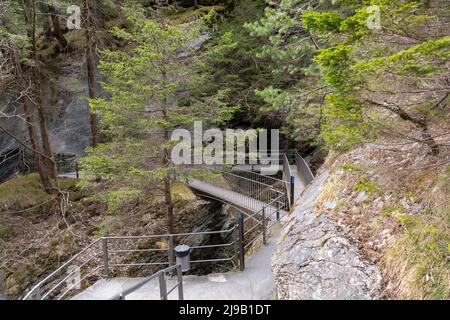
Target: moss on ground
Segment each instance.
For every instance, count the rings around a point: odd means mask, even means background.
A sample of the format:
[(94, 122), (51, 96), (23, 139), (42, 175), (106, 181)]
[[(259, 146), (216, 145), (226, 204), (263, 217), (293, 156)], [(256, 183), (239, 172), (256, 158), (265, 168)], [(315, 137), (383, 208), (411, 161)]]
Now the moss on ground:
[[(51, 201), (55, 196), (46, 193), (41, 185), (39, 175), (34, 173), (23, 176), (20, 176), (4, 183), (0, 185), (0, 212), (3, 211), (24, 210)], [(60, 179), (60, 185), (62, 190), (68, 190), (74, 188), (77, 180), (69, 179)]]

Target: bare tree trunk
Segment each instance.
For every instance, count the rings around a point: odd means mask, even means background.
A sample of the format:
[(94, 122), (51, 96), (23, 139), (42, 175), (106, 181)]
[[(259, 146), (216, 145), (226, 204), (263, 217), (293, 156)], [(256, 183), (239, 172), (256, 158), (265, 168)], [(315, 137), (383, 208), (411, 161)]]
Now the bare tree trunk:
[[(47, 157), (44, 161), (45, 166), (47, 170), (52, 183), (52, 187), (55, 191), (59, 191), (58, 172), (51, 145), (50, 137), (48, 132), (47, 123), (45, 117), (43, 105), (44, 104), (42, 88), (42, 77), (41, 73), (39, 69), (39, 63), (37, 59), (36, 50), (36, 2), (37, 1), (33, 0), (32, 15), (32, 34), (33, 32), (32, 41), (32, 57), (35, 62), (36, 66), (35, 65), (34, 80), (38, 95), (38, 101), (36, 105), (40, 127), (41, 137), (43, 150), (43, 154)], [(59, 28), (59, 21), (58, 23), (57, 22)]]
[(39, 122), (41, 131), (41, 136), (43, 147), (43, 152), (47, 158), (45, 159), (46, 167), (48, 168), (50, 177), (52, 179), (55, 189), (59, 191), (58, 171), (56, 163), (51, 145), (51, 140), (49, 134), (43, 106), (44, 102), (43, 100), (42, 81), (42, 77), (38, 71), (37, 77), (36, 82), (37, 80), (36, 86), (38, 86), (39, 98), (39, 105), (37, 106)]
[[(88, 79), (89, 99), (96, 99), (95, 92), (95, 63), (93, 55), (92, 29), (94, 25), (91, 13), (91, 10), (89, 0), (85, 0), (85, 17), (86, 21), (85, 26), (86, 31), (85, 32), (86, 42), (85, 47), (86, 45), (85, 51)], [(97, 114), (92, 110), (88, 106), (88, 110), (90, 115), (90, 124), (92, 140), (90, 145), (94, 147), (98, 145), (98, 125)]]
[(33, 115), (29, 104), (28, 98), (22, 97), (22, 101), (24, 110), (26, 115), (27, 127), (32, 149), (34, 150), (34, 156), (36, 163), (37, 168), (40, 178), (42, 184), (46, 192), (51, 193), (52, 191), (52, 186), (50, 181), (48, 172), (43, 162), (43, 159), (40, 154), (40, 149), (38, 143), (38, 138), (37, 134)]
[[(170, 172), (167, 172), (164, 182), (164, 189), (165, 201), (167, 213), (167, 225), (168, 233), (172, 234), (175, 233), (174, 212), (172, 197), (171, 192), (171, 179)], [(168, 103), (168, 98), (165, 91), (162, 103), (162, 108), (163, 118), (168, 122), (168, 110), (169, 106)], [(165, 167), (168, 168), (170, 165), (170, 150), (167, 146), (164, 149), (164, 157), (163, 162)], [(165, 143), (170, 140), (170, 133), (169, 131), (165, 126), (164, 131), (164, 135)], [(162, 73), (162, 77), (164, 85), (167, 83), (167, 72), (163, 69)]]
[(170, 235), (175, 233), (174, 212), (172, 197), (171, 192), (171, 183), (170, 176), (167, 176), (164, 181), (164, 190), (165, 202), (167, 213), (167, 231)]

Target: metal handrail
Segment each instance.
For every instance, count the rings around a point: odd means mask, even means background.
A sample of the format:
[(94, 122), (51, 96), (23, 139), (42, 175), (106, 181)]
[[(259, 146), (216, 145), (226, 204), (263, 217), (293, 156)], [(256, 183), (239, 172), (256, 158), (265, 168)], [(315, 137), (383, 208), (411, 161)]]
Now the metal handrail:
[[(197, 232), (188, 233), (166, 234), (143, 236), (107, 236), (98, 238), (64, 263), (58, 268), (30, 289), (22, 299), (27, 300), (31, 298), (33, 294), (38, 293), (42, 287), (51, 281), (71, 264), (95, 245), (101, 242), (107, 245), (109, 240), (113, 241), (134, 240), (140, 240), (160, 238), (164, 238), (168, 239), (173, 238), (189, 236), (196, 236), (213, 235), (231, 233), (235, 232), (237, 227), (235, 226), (226, 230)], [(104, 258), (106, 268), (146, 266), (169, 265), (171, 261), (143, 263), (119, 263), (109, 264), (109, 255), (116, 254), (136, 252), (171, 252), (174, 248), (162, 249), (158, 249), (134, 249), (114, 250), (108, 249)], [(46, 299), (59, 287), (78, 270), (85, 266), (94, 259), (102, 254), (97, 252), (82, 262), (77, 268), (71, 272), (46, 291), (39, 299)], [(229, 247), (235, 245), (235, 240), (234, 242), (214, 245), (198, 246), (191, 248), (198, 250), (209, 248)], [(72, 286), (67, 290), (63, 292), (62, 296), (66, 295), (74, 286), (89, 276), (89, 275), (82, 278), (79, 282)], [(208, 261), (215, 262), (218, 259), (211, 259), (209, 260), (202, 260), (203, 263)], [(220, 259), (222, 261), (230, 261), (234, 258)], [(192, 263), (198, 263), (201, 261), (192, 261)], [(96, 271), (102, 267), (97, 266)]]
[[(182, 270), (180, 265), (176, 265), (164, 269), (157, 272), (152, 275), (120, 293), (113, 296), (107, 300), (125, 300), (126, 296), (136, 291), (149, 282), (156, 278), (159, 278), (160, 296), (161, 300), (167, 300), (169, 294), (178, 287), (178, 300), (184, 300), (183, 284), (182, 275)], [(176, 270), (177, 279), (177, 283), (174, 287), (167, 291), (167, 287), (165, 275), (173, 270)]]
[(291, 190), (292, 190), (293, 176), (289, 161), (289, 160), (286, 154), (284, 152), (283, 157), (283, 173), (282, 173), (288, 201), (289, 205), (289, 207), (292, 205), (293, 201), (292, 197), (293, 197)]
[(102, 239), (101, 237), (90, 244), (75, 255), (73, 256), (61, 266), (42, 280), (37, 284), (24, 296), (23, 300), (25, 300), (29, 299), (31, 295), (46, 283), (47, 283), (47, 281), (67, 267), (72, 262), (75, 260), (85, 252), (96, 244), (100, 242)]

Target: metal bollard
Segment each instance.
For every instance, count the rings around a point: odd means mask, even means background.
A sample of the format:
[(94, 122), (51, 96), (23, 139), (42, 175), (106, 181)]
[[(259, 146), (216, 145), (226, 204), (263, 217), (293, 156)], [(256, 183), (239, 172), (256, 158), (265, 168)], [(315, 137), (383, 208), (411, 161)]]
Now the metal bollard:
[(175, 248), (176, 260), (176, 264), (181, 266), (181, 268), (182, 272), (186, 272), (190, 270), (190, 257), (191, 249), (189, 246), (185, 245), (179, 245)]

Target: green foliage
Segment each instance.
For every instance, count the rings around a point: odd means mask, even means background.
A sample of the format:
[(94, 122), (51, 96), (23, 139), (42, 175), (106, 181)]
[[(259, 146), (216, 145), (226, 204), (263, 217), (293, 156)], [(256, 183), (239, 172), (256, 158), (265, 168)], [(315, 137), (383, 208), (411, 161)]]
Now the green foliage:
[[(412, 103), (399, 106), (405, 114), (421, 111), (421, 117), (435, 117), (439, 114), (430, 110), (440, 90), (435, 81), (439, 78), (444, 79), (448, 73), (448, 63), (450, 52), (449, 37), (438, 30), (433, 38), (420, 41), (411, 41), (411, 45), (399, 45), (383, 42), (377, 30), (370, 30), (367, 23), (373, 12), (368, 9), (370, 5), (376, 5), (380, 8), (382, 28), (394, 37), (428, 38), (420, 34), (430, 20), (442, 18), (422, 1), (393, 1), (389, 0), (381, 1), (373, 0), (358, 4), (354, 1), (336, 1), (332, 7), (323, 7), (319, 10), (309, 10), (302, 13), (302, 23), (316, 37), (320, 39), (322, 46), (314, 60), (319, 66), (322, 74), (321, 80), (333, 90), (333, 94), (326, 98), (324, 111), (326, 123), (322, 125), (324, 139), (330, 147), (339, 149), (348, 148), (359, 141), (372, 139), (376, 137), (374, 124), (382, 125), (385, 114), (381, 113), (377, 114), (371, 110), (372, 100), (376, 100), (376, 95), (370, 92), (393, 90), (392, 94), (393, 100), (398, 101), (404, 97), (403, 90), (408, 87), (414, 87), (408, 91), (428, 92), (429, 101), (424, 100), (412, 107)], [(396, 78), (397, 87), (389, 87), (391, 82), (386, 81), (387, 87), (383, 88), (383, 80), (388, 74)]]
[(365, 191), (369, 193), (375, 193), (379, 191), (379, 187), (374, 183), (367, 182), (363, 180), (363, 181), (358, 182), (354, 187), (354, 190), (357, 191)]
[(256, 57), (264, 63), (270, 74), (270, 81), (254, 92), (265, 102), (258, 108), (266, 114), (278, 115), (277, 123), (286, 137), (314, 145), (320, 145), (320, 103), (313, 98), (323, 91), (318, 87), (322, 85), (316, 81), (320, 71), (312, 63), (315, 52), (314, 46), (308, 41), (308, 34), (304, 29), (301, 21), (298, 17), (302, 11), (300, 2), (287, 0), (279, 2), (279, 8), (266, 8), (263, 17), (256, 21), (245, 25), (251, 36), (256, 37), (261, 44), (260, 48), (255, 49)]
[(334, 11), (327, 12), (305, 11), (302, 15), (302, 21), (306, 28), (312, 31), (321, 33), (328, 32), (338, 32), (344, 20), (338, 12)]

